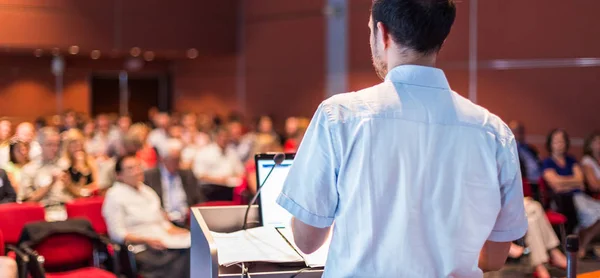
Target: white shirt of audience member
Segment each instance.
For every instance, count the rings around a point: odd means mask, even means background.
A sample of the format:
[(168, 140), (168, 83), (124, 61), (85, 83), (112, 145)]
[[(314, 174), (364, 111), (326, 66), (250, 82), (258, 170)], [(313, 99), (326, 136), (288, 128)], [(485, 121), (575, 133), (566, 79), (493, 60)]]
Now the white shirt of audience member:
[[(149, 237), (161, 239), (165, 244), (176, 236), (168, 234), (168, 229), (172, 228), (172, 224), (165, 218), (159, 198), (155, 191), (143, 183), (137, 190), (126, 184), (119, 182), (115, 182), (113, 186), (107, 192), (104, 203), (102, 207), (102, 214), (106, 222), (110, 238), (117, 242), (122, 243), (126, 235), (131, 235), (139, 237)], [(143, 251), (143, 245), (137, 246), (135, 252)]]
[(211, 143), (197, 152), (194, 160), (193, 171), (196, 177), (199, 177), (207, 175), (219, 178), (231, 178), (226, 185), (229, 187), (235, 187), (239, 185), (239, 181), (238, 177), (242, 175), (244, 171), (244, 167), (236, 151), (231, 148), (226, 148), (224, 152), (216, 143)]
[(593, 169), (594, 175), (598, 178), (600, 178), (600, 164), (592, 157), (586, 155), (586, 156), (583, 157), (581, 161), (581, 165), (590, 167)]

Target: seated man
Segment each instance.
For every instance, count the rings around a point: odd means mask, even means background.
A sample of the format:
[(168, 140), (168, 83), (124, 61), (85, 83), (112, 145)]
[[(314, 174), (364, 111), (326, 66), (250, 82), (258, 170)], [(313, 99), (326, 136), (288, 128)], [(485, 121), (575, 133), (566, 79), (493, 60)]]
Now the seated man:
[(40, 158), (32, 161), (24, 166), (21, 171), (21, 180), (19, 184), (18, 196), (18, 200), (25, 202), (38, 202), (45, 206), (48, 220), (62, 220), (66, 219), (66, 213), (64, 210), (63, 204), (73, 199), (73, 193), (75, 189), (70, 187), (67, 174), (59, 162), (59, 158), (60, 136), (57, 129), (49, 127), (45, 127), (40, 130), (39, 139), (41, 146), (41, 154)]
[(118, 159), (115, 165), (115, 169), (117, 176), (117, 182), (107, 191), (102, 209), (102, 213), (107, 225), (109, 235), (115, 242), (133, 244), (138, 274), (145, 278), (160, 277), (190, 277), (189, 250), (191, 244), (189, 231), (176, 227), (168, 221), (161, 207), (160, 199), (152, 189), (143, 183), (143, 173), (140, 160), (131, 154)]
[(215, 135), (214, 142), (200, 149), (197, 153), (194, 161), (193, 170), (194, 174), (203, 184), (204, 193), (209, 201), (233, 200), (233, 188), (241, 184), (244, 171), (244, 167), (236, 151), (229, 146), (230, 140), (230, 136), (228, 130), (221, 128), (216, 131)]
[(178, 226), (184, 227), (189, 213), (189, 207), (203, 202), (205, 198), (201, 192), (194, 174), (189, 170), (180, 169), (181, 157), (181, 152), (183, 148), (183, 144), (178, 139), (167, 139), (160, 158), (158, 167), (145, 171), (144, 176), (144, 182), (155, 191), (160, 199), (164, 209), (167, 213), (169, 220)]

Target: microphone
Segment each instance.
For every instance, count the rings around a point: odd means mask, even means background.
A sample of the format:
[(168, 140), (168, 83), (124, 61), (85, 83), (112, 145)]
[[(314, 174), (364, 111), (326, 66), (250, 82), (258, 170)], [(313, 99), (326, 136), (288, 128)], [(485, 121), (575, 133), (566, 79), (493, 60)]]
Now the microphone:
[(270, 170), (265, 178), (258, 188), (256, 193), (250, 202), (248, 203), (244, 218), (244, 222), (243, 225), (242, 230), (245, 230), (247, 227), (247, 221), (250, 209), (257, 199), (266, 182), (269, 178), (274, 169), (284, 161), (286, 157), (284, 153), (276, 153), (273, 158), (274, 164), (270, 169)]
[(575, 235), (569, 235), (566, 240), (567, 262), (567, 278), (576, 278), (577, 274), (577, 265), (579, 246), (579, 238)]

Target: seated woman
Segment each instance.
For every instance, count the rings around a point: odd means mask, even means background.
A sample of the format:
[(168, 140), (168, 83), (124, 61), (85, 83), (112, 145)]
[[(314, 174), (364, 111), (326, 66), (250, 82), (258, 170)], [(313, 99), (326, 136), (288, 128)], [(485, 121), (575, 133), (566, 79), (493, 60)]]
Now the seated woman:
[(557, 208), (558, 212), (563, 214), (568, 218), (567, 227), (567, 233), (571, 232), (579, 224), (580, 248), (579, 256), (584, 257), (586, 253), (588, 245), (593, 238), (600, 233), (600, 203), (583, 193), (584, 187), (584, 176), (581, 168), (573, 157), (567, 154), (569, 147), (569, 138), (565, 130), (555, 129), (548, 136), (546, 146), (551, 156), (544, 160), (542, 168), (543, 172), (543, 177), (548, 184), (554, 196), (554, 200), (557, 204)]
[(64, 133), (63, 152), (60, 162), (61, 166), (67, 173), (67, 184), (65, 184), (68, 191), (76, 197), (87, 197), (97, 190), (97, 185), (95, 182), (97, 179), (97, 168), (94, 160), (88, 156), (84, 149), (84, 136), (78, 129), (70, 129)]
[(581, 163), (583, 170), (587, 186), (588, 193), (596, 199), (600, 199), (600, 132), (595, 132), (586, 138), (584, 144), (584, 156), (581, 161)]
[(29, 153), (30, 149), (29, 144), (19, 140), (15, 140), (10, 143), (9, 148), (9, 161), (4, 168), (16, 193), (18, 194), (19, 187), (19, 183), (21, 179), (21, 170), (23, 166), (30, 162)]

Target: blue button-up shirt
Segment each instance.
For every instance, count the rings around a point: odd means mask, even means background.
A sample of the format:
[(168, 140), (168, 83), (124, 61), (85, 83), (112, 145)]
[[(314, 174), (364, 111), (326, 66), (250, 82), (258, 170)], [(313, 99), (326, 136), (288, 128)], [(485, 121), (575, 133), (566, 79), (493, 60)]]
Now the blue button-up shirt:
[(478, 265), (478, 258), (485, 241), (507, 242), (521, 238), (528, 228), (523, 205), (522, 184), (515, 139), (509, 128), (497, 117), (451, 90), (443, 71), (435, 68), (405, 65), (392, 69), (383, 83), (358, 92), (337, 95), (323, 102), (318, 108), (305, 135), (278, 200), (279, 204), (304, 223), (317, 227), (334, 226), (324, 277), (483, 277)]

